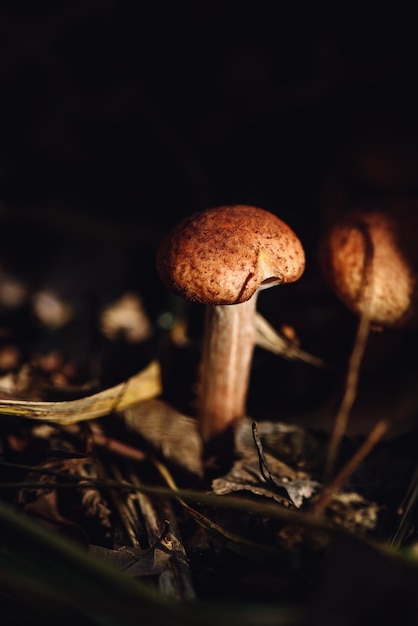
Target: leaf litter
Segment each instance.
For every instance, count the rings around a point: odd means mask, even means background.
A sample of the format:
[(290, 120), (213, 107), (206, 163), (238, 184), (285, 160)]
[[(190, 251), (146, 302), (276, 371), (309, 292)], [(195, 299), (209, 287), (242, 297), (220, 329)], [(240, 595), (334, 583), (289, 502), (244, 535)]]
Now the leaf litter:
[[(286, 606), (309, 608), (316, 605), (308, 591), (310, 573), (320, 570), (334, 546), (355, 538), (358, 552), (382, 549), (369, 542), (388, 538), (397, 524), (396, 496), (400, 487), (380, 484), (378, 492), (371, 483), (375, 466), (380, 467), (378, 439), (355, 461), (363, 443), (342, 436), (335, 479), (342, 475), (319, 509), (317, 505), (330, 483), (324, 482), (323, 471), (327, 439), (317, 422), (315, 429), (275, 419), (243, 419), (235, 431), (234, 454), (229, 469), (208, 483), (205, 479), (201, 441), (196, 420), (160, 396), (162, 392), (160, 363), (151, 360), (140, 372), (102, 391), (94, 390), (95, 384), (68, 385), (65, 377), (72, 376), (71, 367), (60, 377), (55, 376), (64, 361), (39, 359), (42, 375), (27, 366), (3, 381), (5, 396), (2, 400), (3, 492), (23, 514), (63, 539), (81, 547), (97, 561), (133, 579), (144, 579), (166, 599), (248, 602), (258, 604), (260, 620), (264, 600), (272, 606), (274, 624)], [(293, 345), (259, 318), (260, 346), (310, 366), (324, 367), (324, 363)], [(110, 342), (119, 341), (118, 323), (124, 341), (129, 343), (138, 309), (105, 331)], [(63, 395), (75, 394), (76, 400), (51, 401), (44, 396), (57, 391)], [(413, 507), (405, 503), (410, 522), (402, 537), (410, 537)], [(295, 612), (288, 623), (305, 623), (304, 618)], [(192, 343), (182, 341), (176, 349), (192, 350)], [(402, 476), (408, 476), (412, 465), (406, 458)], [(51, 373), (52, 388), (39, 382)], [(3, 565), (10, 572), (9, 555), (6, 549)], [(386, 463), (391, 457), (390, 445), (383, 453)], [(391, 569), (392, 555), (383, 555)], [(17, 576), (24, 576), (16, 560)], [(400, 467), (395, 449), (394, 465)]]

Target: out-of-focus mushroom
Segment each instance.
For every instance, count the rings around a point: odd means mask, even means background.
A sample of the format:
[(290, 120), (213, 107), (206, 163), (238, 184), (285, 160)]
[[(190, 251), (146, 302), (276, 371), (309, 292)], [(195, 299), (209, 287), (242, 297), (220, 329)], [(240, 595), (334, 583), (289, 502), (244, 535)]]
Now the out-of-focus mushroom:
[(359, 315), (364, 313), (368, 296), (368, 315), (372, 324), (377, 327), (384, 326), (392, 327), (416, 325), (418, 251), (417, 241), (418, 233), (418, 200), (411, 198), (390, 198), (383, 201), (370, 201), (352, 209), (342, 212), (325, 233), (320, 246), (320, 261), (325, 278), (332, 289), (348, 308)]
[(243, 205), (221, 207), (193, 214), (184, 220), (163, 240), (157, 255), (157, 268), (162, 281), (169, 289), (191, 301), (207, 305), (202, 356), (199, 377), (197, 407), (201, 433), (204, 442), (208, 442), (224, 431), (245, 414), (245, 410), (251, 363), (255, 342), (255, 314), (258, 291), (280, 284), (296, 281), (304, 271), (305, 257), (301, 243), (291, 228), (274, 215), (262, 209)]
[[(393, 327), (417, 327), (418, 273), (418, 200), (412, 197), (398, 198), (393, 197), (360, 203), (356, 208), (343, 211), (326, 231), (320, 246), (320, 261), (325, 278), (333, 291), (350, 310), (359, 316), (357, 335), (348, 367), (345, 392), (336, 417), (329, 447), (325, 476), (330, 476), (335, 463), (340, 443), (348, 422), (349, 415), (356, 399), (360, 367), (368, 340), (370, 328)], [(383, 417), (378, 426), (382, 436), (387, 426)]]

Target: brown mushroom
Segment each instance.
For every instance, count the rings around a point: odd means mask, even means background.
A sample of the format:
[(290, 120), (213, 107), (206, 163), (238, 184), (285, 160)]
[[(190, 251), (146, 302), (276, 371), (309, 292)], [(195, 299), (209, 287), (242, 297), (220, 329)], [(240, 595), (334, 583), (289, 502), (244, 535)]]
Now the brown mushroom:
[[(320, 245), (320, 261), (324, 276), (333, 291), (347, 307), (359, 317), (359, 321), (356, 338), (349, 362), (344, 394), (335, 421), (328, 452), (325, 473), (328, 478), (332, 474), (340, 444), (348, 423), (349, 416), (357, 396), (360, 369), (371, 329), (384, 327), (409, 328), (417, 325), (418, 236), (418, 199), (411, 197), (387, 197), (362, 202), (356, 207), (341, 212), (326, 232)], [(382, 437), (389, 423), (382, 417), (371, 433), (379, 432)], [(374, 446), (378, 439), (372, 438)], [(374, 359), (374, 366), (379, 363)]]
[[(412, 198), (392, 198), (384, 201), (364, 203), (359, 207), (343, 212), (327, 231), (321, 243), (320, 252), (321, 264), (325, 278), (335, 293), (350, 310), (359, 315), (364, 313), (368, 301), (368, 316), (373, 326), (406, 326), (415, 324), (416, 312), (418, 253), (417, 241), (418, 229), (418, 201)], [(367, 284), (370, 288), (367, 302)], [(369, 271), (365, 269), (369, 262)]]
[(254, 320), (257, 295), (260, 290), (279, 284), (296, 281), (304, 271), (305, 261), (302, 245), (292, 230), (276, 216), (262, 209), (243, 205), (220, 207), (191, 215), (181, 222), (162, 242), (157, 255), (157, 268), (162, 281), (174, 292), (194, 302), (207, 305), (203, 346), (198, 388), (197, 408), (202, 438), (206, 443), (223, 432), (244, 414), (252, 356), (255, 342)]

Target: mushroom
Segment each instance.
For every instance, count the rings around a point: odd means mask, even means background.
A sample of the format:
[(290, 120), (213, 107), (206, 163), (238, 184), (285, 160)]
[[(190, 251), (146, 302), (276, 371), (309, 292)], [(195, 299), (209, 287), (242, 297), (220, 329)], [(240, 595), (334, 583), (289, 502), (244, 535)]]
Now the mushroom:
[[(418, 230), (418, 201), (412, 198), (391, 198), (384, 201), (370, 201), (342, 213), (327, 230), (320, 247), (320, 260), (324, 276), (335, 293), (349, 309), (358, 315), (363, 315), (367, 303), (367, 314), (374, 327), (390, 327), (409, 326), (415, 323), (417, 292), (418, 251), (416, 242)], [(370, 287), (368, 297), (366, 287)]]
[(185, 219), (163, 240), (157, 254), (157, 269), (163, 283), (174, 292), (194, 302), (206, 305), (205, 327), (197, 393), (197, 412), (203, 441), (207, 443), (224, 432), (245, 414), (245, 410), (251, 363), (255, 342), (255, 318), (257, 295), (259, 291), (279, 284), (296, 281), (304, 271), (305, 259), (303, 248), (295, 233), (279, 218), (263, 209), (242, 205), (220, 207), (193, 214)]
[[(322, 240), (320, 250), (320, 263), (326, 280), (334, 292), (346, 306), (360, 318), (356, 338), (349, 362), (344, 394), (334, 424), (325, 467), (325, 475), (330, 476), (336, 460), (339, 447), (348, 423), (349, 416), (357, 396), (360, 368), (369, 338), (369, 330), (384, 327), (409, 328), (417, 325), (417, 304), (418, 250), (417, 246), (418, 220), (418, 200), (412, 197), (389, 197), (361, 202), (357, 207), (342, 212), (327, 230)], [(383, 417), (376, 426), (382, 436), (388, 425)], [(373, 360), (374, 367), (379, 364)], [(378, 386), (381, 390), (381, 379)]]

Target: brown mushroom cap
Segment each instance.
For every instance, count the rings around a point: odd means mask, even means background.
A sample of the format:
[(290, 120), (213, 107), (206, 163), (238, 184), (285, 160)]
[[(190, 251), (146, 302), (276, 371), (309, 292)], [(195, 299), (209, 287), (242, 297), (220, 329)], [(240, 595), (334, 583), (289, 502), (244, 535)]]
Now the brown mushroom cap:
[(365, 266), (367, 255), (366, 249), (370, 249), (370, 260), (371, 298), (369, 314), (372, 322), (377, 325), (386, 326), (416, 325), (416, 315), (418, 256), (418, 202), (409, 200), (389, 201), (382, 210), (376, 210), (370, 203), (363, 208), (348, 211), (342, 214), (324, 236), (320, 250), (320, 260), (324, 276), (336, 294), (348, 308), (357, 314), (362, 314), (365, 308)]
[(162, 281), (172, 291), (192, 301), (213, 305), (241, 303), (250, 299), (257, 290), (276, 284), (296, 281), (304, 271), (305, 257), (301, 243), (293, 231), (276, 216), (262, 209), (243, 205), (221, 207), (194, 214), (184, 219), (163, 241), (157, 253), (157, 268)]

